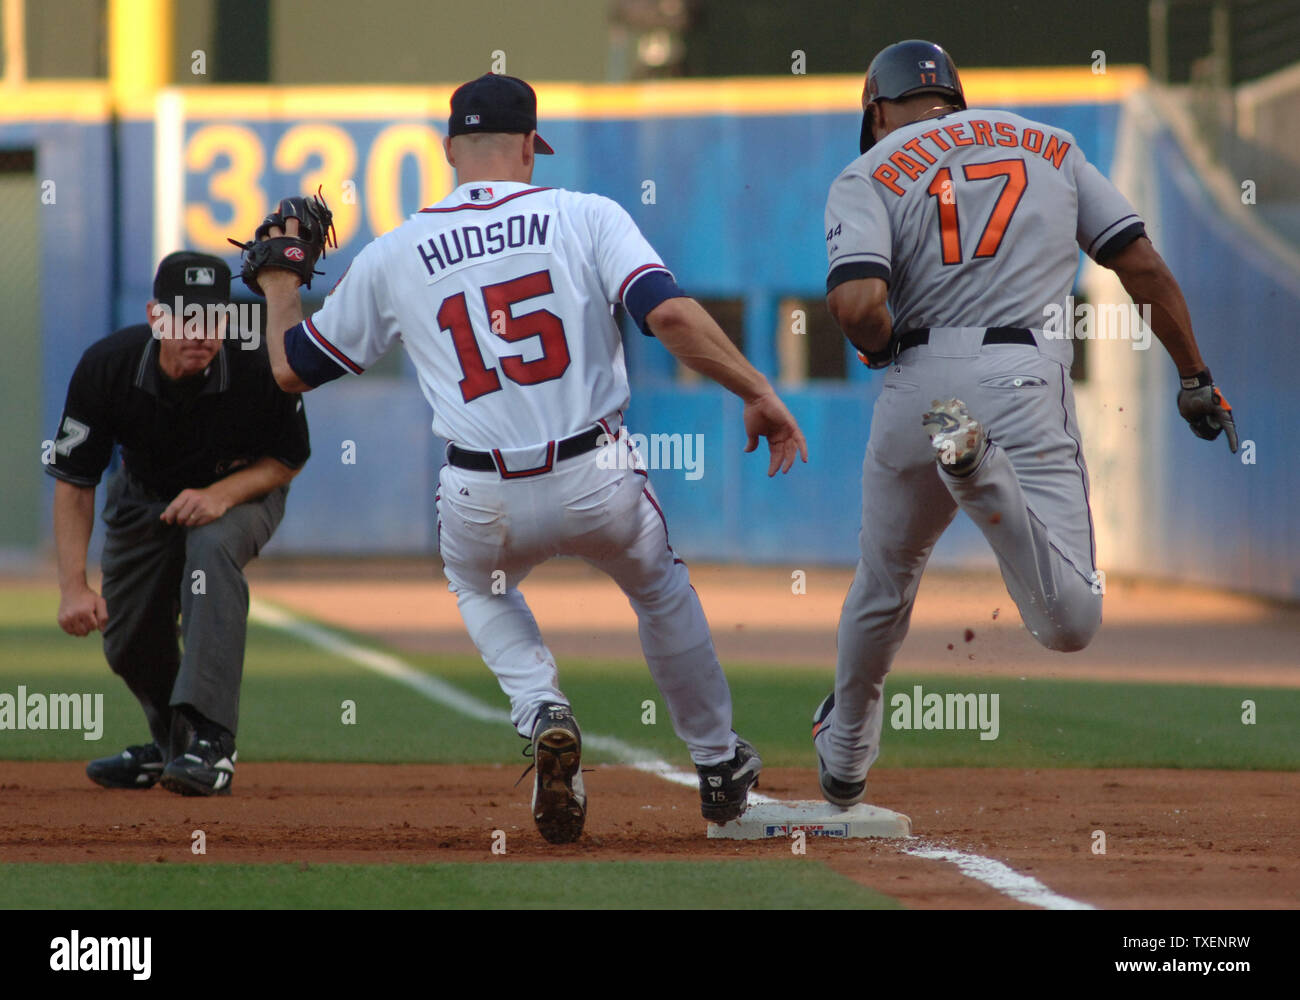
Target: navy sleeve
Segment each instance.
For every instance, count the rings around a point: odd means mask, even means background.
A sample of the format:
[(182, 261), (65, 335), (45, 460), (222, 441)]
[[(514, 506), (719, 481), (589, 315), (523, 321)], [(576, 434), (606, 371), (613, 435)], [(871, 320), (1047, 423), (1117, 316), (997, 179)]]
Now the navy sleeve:
[(301, 380), (314, 388), (344, 375), (346, 371), (341, 362), (335, 361), (313, 342), (306, 328), (308, 319), (284, 332), (284, 346), (287, 360), (294, 372)]
[(1140, 220), (1131, 222), (1113, 235), (1109, 236), (1095, 251), (1094, 258), (1098, 264), (1105, 265), (1115, 256), (1137, 239), (1146, 235), (1144, 223)]
[(685, 297), (685, 293), (679, 288), (670, 272), (661, 268), (656, 268), (639, 275), (623, 294), (623, 304), (643, 334), (653, 336), (653, 331), (646, 325), (646, 318), (649, 312), (666, 300), (673, 298)]

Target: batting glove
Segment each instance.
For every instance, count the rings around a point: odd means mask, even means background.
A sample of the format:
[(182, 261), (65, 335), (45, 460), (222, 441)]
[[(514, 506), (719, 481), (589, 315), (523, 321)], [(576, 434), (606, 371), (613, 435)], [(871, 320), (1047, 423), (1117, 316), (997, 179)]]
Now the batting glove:
[(1177, 400), (1179, 413), (1189, 424), (1195, 435), (1206, 440), (1215, 440), (1222, 431), (1226, 431), (1230, 451), (1234, 454), (1238, 451), (1238, 435), (1230, 405), (1215, 385), (1210, 372), (1206, 369), (1192, 376), (1183, 377)]
[(873, 352), (869, 354), (859, 351), (857, 354), (859, 360), (870, 369), (875, 370), (879, 370), (888, 367), (893, 359), (893, 355), (892, 346), (881, 352)]

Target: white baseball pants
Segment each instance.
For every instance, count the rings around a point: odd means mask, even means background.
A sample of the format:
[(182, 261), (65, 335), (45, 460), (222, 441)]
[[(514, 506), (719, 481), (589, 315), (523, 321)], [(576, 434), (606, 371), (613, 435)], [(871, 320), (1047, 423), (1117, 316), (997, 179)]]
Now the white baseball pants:
[[(665, 701), (676, 733), (686, 743), (695, 764), (708, 765), (730, 760), (735, 752), (730, 691), (715, 652), (709, 628), (686, 567), (670, 547), (663, 513), (640, 460), (626, 440), (616, 439), (590, 452), (556, 463), (550, 471), (517, 479), (444, 465), (437, 500), (440, 548), (446, 576), (470, 636), (511, 702), (511, 719), (520, 735), (530, 736), (540, 704), (569, 702), (558, 686), (557, 666), (518, 587), (533, 567), (554, 556), (577, 556), (611, 577), (623, 590), (637, 616), (643, 655)], [(503, 451), (507, 469), (536, 467), (536, 458)]]

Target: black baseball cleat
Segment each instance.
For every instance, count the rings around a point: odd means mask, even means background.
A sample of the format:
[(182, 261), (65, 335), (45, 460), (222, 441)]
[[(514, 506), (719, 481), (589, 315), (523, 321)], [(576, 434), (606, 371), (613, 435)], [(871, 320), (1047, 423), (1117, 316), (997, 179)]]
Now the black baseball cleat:
[(581, 734), (570, 706), (554, 703), (543, 706), (534, 724), (532, 741), (535, 775), (532, 809), (537, 829), (548, 842), (557, 844), (572, 843), (580, 838), (585, 822), (586, 799), (581, 772)]
[[(833, 805), (846, 809), (861, 802), (865, 795), (866, 781), (854, 782), (843, 781), (830, 774), (819, 751), (817, 755), (820, 787), (824, 798)], [(823, 701), (814, 713), (812, 733), (815, 749), (817, 736), (825, 727), (827, 718), (834, 705), (834, 695), (832, 691)]]
[(231, 795), (234, 767), (237, 757), (233, 737), (225, 734), (212, 740), (195, 737), (184, 754), (172, 760), (163, 771), (160, 784), (167, 790), (185, 796)]
[(158, 781), (164, 770), (163, 752), (156, 742), (142, 745), (129, 746), (119, 754), (94, 760), (87, 764), (86, 773), (91, 780), (105, 788), (118, 789), (151, 789)]
[(721, 824), (740, 818), (747, 806), (749, 790), (757, 785), (762, 766), (761, 758), (753, 746), (738, 737), (735, 754), (731, 761), (706, 766), (696, 765), (699, 778), (702, 816), (710, 822)]

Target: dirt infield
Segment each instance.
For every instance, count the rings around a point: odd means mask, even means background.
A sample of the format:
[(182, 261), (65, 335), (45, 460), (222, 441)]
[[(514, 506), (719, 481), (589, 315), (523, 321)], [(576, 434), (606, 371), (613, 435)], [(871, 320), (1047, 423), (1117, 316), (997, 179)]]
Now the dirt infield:
[[(790, 858), (790, 843), (707, 841), (694, 791), (624, 767), (597, 767), (586, 779), (592, 805), (582, 842), (561, 848), (543, 843), (529, 817), (527, 782), (515, 789), (518, 767), (240, 763), (234, 797), (215, 800), (181, 799), (162, 791), (110, 792), (90, 786), (79, 763), (0, 763), (0, 859), (7, 861), (124, 861), (207, 864), (225, 862), (381, 862)], [(872, 773), (870, 801), (912, 816), (913, 842), (808, 840), (808, 856), (913, 908), (1018, 908), (1021, 904), (944, 863), (908, 856), (904, 846), (940, 846), (999, 860), (1067, 897), (1107, 908), (1293, 908), (1300, 894), (1300, 773), (1122, 769), (1111, 770), (881, 769)], [(922, 585), (911, 631), (896, 666), (908, 672), (1300, 687), (1300, 609), (1193, 588), (1112, 581), (1102, 632), (1089, 650), (1068, 656), (1047, 653), (1026, 637), (1014, 607), (996, 574), (931, 574)], [(250, 574), (255, 597), (414, 652), (474, 652), (435, 564), (403, 560), (395, 563), (257, 563)], [(793, 595), (786, 570), (692, 568), (723, 661), (833, 671), (835, 621), (850, 575), (842, 570), (809, 570), (806, 595)], [(636, 620), (612, 583), (579, 565), (558, 562), (533, 574), (523, 588), (556, 657), (636, 658)], [(816, 799), (816, 774), (795, 769), (766, 768), (762, 792), (780, 799)], [(208, 854), (196, 858), (189, 849), (195, 828), (207, 834)], [(506, 831), (507, 856), (490, 854), (493, 830)], [(1106, 831), (1106, 854), (1093, 854), (1093, 830)]]
[[(1147, 770), (1089, 771), (907, 770), (874, 772), (871, 801), (911, 815), (918, 837), (1003, 861), (1062, 894), (1106, 907), (1293, 907), (1300, 896), (1300, 836), (1296, 832), (1300, 775)], [(922, 582), (908, 639), (895, 665), (899, 671), (1180, 683), (1300, 686), (1300, 609), (1188, 586), (1112, 580), (1107, 591), (1102, 632), (1088, 650), (1067, 657), (1043, 651), (1028, 636), (997, 573), (932, 574)], [(258, 596), (412, 651), (474, 652), (437, 566), (358, 563), (344, 582), (311, 564), (263, 564), (254, 579)], [(691, 569), (722, 660), (833, 670), (835, 623), (852, 574), (843, 569), (810, 569), (802, 596), (794, 594), (787, 569), (704, 566)], [(732, 843), (702, 841), (691, 794), (651, 778), (609, 770), (592, 776), (593, 811), (588, 849), (599, 848), (599, 857), (672, 855), (733, 856), (742, 850)], [(637, 654), (635, 617), (610, 581), (581, 564), (561, 561), (542, 566), (522, 586), (550, 647), (562, 663), (565, 656), (628, 658)], [(918, 907), (999, 907), (1020, 905), (942, 863), (905, 856), (892, 844), (816, 842), (812, 851), (839, 871)], [(494, 770), (458, 773), (482, 775), (484, 788), (471, 788), (462, 808), (480, 811), (486, 793), (521, 830), (519, 858), (549, 852), (530, 830), (522, 797), (508, 795)], [(817, 798), (814, 774), (778, 769), (765, 772), (765, 793), (781, 798)], [(482, 856), (484, 832), (477, 822), (448, 844), (471, 841), (468, 856)], [(787, 844), (748, 844), (744, 856), (782, 856)], [(1092, 854), (1092, 831), (1105, 826), (1107, 854)]]
[[(694, 791), (621, 767), (598, 767), (586, 776), (591, 806), (587, 831), (578, 844), (559, 847), (542, 842), (529, 818), (527, 784), (513, 789), (517, 768), (410, 765), (245, 764), (239, 767), (234, 796), (218, 799), (183, 799), (161, 790), (112, 792), (91, 786), (78, 763), (0, 763), (0, 855), (6, 862), (138, 862), (184, 864), (235, 862), (525, 862), (539, 860), (665, 860), (791, 857), (790, 842), (708, 841)], [(873, 801), (911, 814), (920, 840), (1001, 860), (1066, 896), (1107, 908), (1287, 908), (1300, 896), (1300, 775), (1242, 772), (908, 769), (873, 774)], [(809, 839), (806, 856), (915, 908), (1015, 908), (1021, 905), (940, 862), (902, 855), (897, 842)], [(791, 768), (764, 771), (763, 792), (781, 798), (811, 798), (816, 792), (813, 774)], [(1106, 856), (1091, 853), (1092, 834), (1104, 812), (1108, 839)], [(493, 830), (506, 832), (506, 856), (490, 854)], [(207, 855), (191, 854), (192, 832), (205, 832)]]

